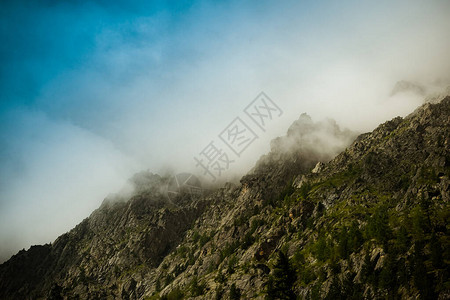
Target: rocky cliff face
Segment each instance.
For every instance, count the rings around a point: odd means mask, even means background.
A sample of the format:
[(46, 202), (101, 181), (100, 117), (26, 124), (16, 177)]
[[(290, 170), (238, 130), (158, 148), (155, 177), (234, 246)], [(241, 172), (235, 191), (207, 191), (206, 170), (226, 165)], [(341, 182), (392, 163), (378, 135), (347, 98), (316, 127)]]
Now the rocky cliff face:
[(305, 114), (290, 127), (286, 136), (273, 140), (270, 154), (263, 156), (252, 171), (242, 178), (239, 185), (228, 184), (199, 198), (182, 195), (169, 202), (160, 190), (168, 179), (147, 173), (138, 174), (134, 180), (139, 186), (138, 193), (129, 199), (108, 199), (88, 218), (50, 245), (32, 247), (27, 251), (22, 251), (0, 266), (0, 299), (74, 299), (180, 299), (187, 298), (210, 299), (295, 299), (343, 299), (402, 298), (445, 299), (449, 297), (450, 238), (448, 232), (450, 189), (450, 96), (438, 103), (426, 104), (406, 118), (396, 118), (381, 125), (372, 132), (361, 135), (350, 145), (355, 136), (350, 132), (343, 131), (332, 122), (315, 123)]

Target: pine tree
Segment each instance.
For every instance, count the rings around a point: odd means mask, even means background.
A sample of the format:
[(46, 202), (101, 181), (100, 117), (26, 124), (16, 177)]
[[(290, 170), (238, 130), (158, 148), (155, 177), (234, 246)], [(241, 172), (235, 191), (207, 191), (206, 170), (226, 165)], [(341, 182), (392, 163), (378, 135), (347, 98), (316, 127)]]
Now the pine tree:
[(233, 283), (230, 288), (230, 299), (233, 300), (239, 300), (241, 298), (241, 294), (240, 289), (236, 287), (235, 283)]
[(292, 289), (296, 279), (296, 275), (290, 264), (289, 260), (287, 256), (283, 251), (279, 251), (276, 263), (275, 262), (274, 268), (268, 282), (267, 289), (267, 299), (297, 299)]

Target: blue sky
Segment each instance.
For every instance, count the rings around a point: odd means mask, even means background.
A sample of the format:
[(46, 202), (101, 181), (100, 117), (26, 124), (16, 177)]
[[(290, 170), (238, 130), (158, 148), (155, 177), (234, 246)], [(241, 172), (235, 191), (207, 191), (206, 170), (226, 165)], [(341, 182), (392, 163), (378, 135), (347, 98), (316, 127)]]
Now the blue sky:
[(359, 1), (246, 1), (193, 1), (180, 3), (175, 1), (43, 1), (3, 1), (0, 6), (0, 138), (0, 260), (32, 244), (50, 242), (89, 215), (109, 193), (119, 191), (133, 173), (146, 169), (156, 172), (192, 170), (194, 156), (230, 122), (259, 92), (264, 91), (286, 112), (239, 161), (239, 167), (232, 174), (240, 174), (251, 167), (259, 156), (269, 150), (269, 139), (285, 133), (290, 123), (305, 111), (317, 119), (332, 117), (343, 126), (360, 131), (370, 130), (379, 123), (398, 115), (405, 115), (422, 101), (414, 93), (388, 97), (397, 80), (409, 80), (426, 85), (429, 91), (437, 90), (449, 82), (449, 20), (450, 4), (446, 1), (418, 1), (363, 3)]

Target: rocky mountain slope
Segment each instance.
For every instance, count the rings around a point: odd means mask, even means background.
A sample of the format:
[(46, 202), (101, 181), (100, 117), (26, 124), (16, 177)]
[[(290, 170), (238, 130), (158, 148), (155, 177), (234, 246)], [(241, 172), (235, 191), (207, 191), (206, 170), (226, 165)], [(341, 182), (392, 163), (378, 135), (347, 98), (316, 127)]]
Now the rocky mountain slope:
[(252, 171), (242, 178), (239, 185), (228, 184), (201, 197), (183, 194), (169, 202), (161, 189), (169, 179), (144, 172), (135, 176), (134, 181), (138, 183), (138, 192), (129, 199), (109, 198), (88, 218), (50, 245), (34, 246), (17, 254), (0, 266), (0, 299), (266, 299), (401, 299), (406, 298), (433, 299), (448, 299), (450, 295), (449, 263), (450, 259), (449, 219), (450, 215), (450, 96), (437, 103), (426, 104), (404, 119), (398, 117), (381, 125), (372, 132), (358, 136), (350, 146), (353, 133), (342, 131), (332, 122), (315, 123), (305, 114), (289, 128), (287, 136), (273, 140), (270, 153), (262, 157)]

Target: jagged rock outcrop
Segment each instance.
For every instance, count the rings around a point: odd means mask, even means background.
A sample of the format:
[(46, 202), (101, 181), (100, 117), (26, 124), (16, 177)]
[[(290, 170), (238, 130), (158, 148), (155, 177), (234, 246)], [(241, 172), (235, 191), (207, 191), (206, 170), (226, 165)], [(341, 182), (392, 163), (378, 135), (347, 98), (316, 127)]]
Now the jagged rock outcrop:
[(190, 199), (188, 206), (178, 206), (169, 201), (163, 192), (164, 178), (145, 172), (136, 175), (133, 180), (137, 187), (138, 194), (125, 201), (119, 197), (113, 197), (104, 201), (100, 208), (69, 232), (61, 236), (52, 245), (34, 246), (27, 251), (21, 251), (2, 265), (0, 271), (1, 293), (5, 296), (24, 299), (29, 298), (45, 297), (48, 291), (60, 286), (62, 294), (85, 298), (125, 295), (133, 290), (134, 297), (141, 286), (136, 280), (123, 276), (140, 268), (149, 270), (158, 266), (160, 262), (181, 240), (185, 232), (202, 212), (205, 208), (206, 200), (200, 199)]

